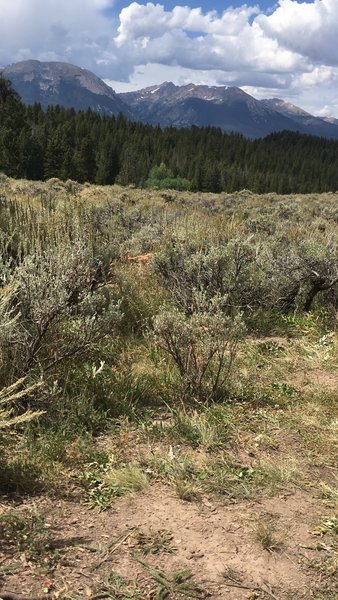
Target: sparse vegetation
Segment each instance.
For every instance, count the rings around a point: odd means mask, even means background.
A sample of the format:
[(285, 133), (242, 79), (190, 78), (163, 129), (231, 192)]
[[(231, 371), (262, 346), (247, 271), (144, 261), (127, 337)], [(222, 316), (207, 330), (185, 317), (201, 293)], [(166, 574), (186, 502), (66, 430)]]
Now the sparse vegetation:
[[(284, 600), (305, 598), (310, 588), (316, 598), (336, 598), (338, 493), (335, 455), (338, 441), (337, 410), (337, 194), (298, 196), (256, 195), (248, 191), (220, 195), (119, 187), (98, 187), (57, 179), (32, 183), (0, 177), (0, 388), (0, 589), (20, 591), (38, 597), (45, 588), (53, 599), (102, 598), (214, 598), (219, 590), (230, 600), (233, 590)], [(284, 560), (292, 572), (283, 590)], [(276, 574), (266, 568), (273, 552)], [(263, 569), (272, 576), (268, 583), (260, 578)], [(247, 559), (257, 555), (257, 572)], [(50, 527), (49, 510), (56, 514)]]
[(255, 530), (255, 534), (257, 541), (261, 544), (263, 548), (269, 552), (276, 552), (281, 550), (283, 546), (282, 540), (278, 535), (274, 523), (261, 521), (257, 523)]
[(128, 464), (120, 468), (116, 468), (108, 463), (104, 466), (96, 465), (89, 465), (85, 475), (86, 481), (88, 484), (89, 501), (91, 506), (96, 506), (102, 510), (108, 508), (114, 498), (125, 494), (129, 492), (137, 492), (142, 490), (146, 487), (148, 482), (145, 473), (140, 470), (136, 465)]
[(137, 533), (137, 543), (140, 548), (145, 555), (152, 554), (158, 554), (162, 553), (171, 554), (177, 550), (172, 544), (173, 536), (171, 532), (164, 530), (153, 531), (145, 532), (140, 529)]

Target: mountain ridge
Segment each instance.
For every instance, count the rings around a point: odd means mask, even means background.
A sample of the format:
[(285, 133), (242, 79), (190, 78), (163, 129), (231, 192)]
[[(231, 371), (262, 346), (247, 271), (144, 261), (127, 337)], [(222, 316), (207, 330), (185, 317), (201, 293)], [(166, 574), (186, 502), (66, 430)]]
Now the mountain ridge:
[(277, 98), (265, 100), (258, 100), (237, 86), (212, 86), (188, 84), (183, 86), (177, 86), (170, 82), (165, 82), (159, 86), (151, 86), (137, 91), (118, 94), (138, 118), (154, 125), (171, 125), (179, 127), (185, 127), (193, 125), (205, 126), (209, 125), (219, 127), (226, 132), (237, 132), (249, 137), (261, 137), (277, 131), (286, 130), (338, 139), (338, 122), (330, 121), (311, 115), (302, 109)]

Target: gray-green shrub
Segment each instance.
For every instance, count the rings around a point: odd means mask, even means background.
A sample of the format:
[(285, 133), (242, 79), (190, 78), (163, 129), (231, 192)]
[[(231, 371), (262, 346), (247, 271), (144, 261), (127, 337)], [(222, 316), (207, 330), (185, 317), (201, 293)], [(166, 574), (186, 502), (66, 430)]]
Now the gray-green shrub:
[(244, 331), (242, 320), (240, 316), (232, 317), (225, 315), (222, 309), (223, 298), (218, 296), (209, 301), (204, 294), (195, 290), (193, 293), (196, 309), (190, 316), (177, 308), (164, 309), (154, 318), (154, 338), (156, 345), (171, 357), (179, 373), (184, 397), (203, 399), (216, 399), (223, 391), (231, 370), (236, 353), (238, 342)]

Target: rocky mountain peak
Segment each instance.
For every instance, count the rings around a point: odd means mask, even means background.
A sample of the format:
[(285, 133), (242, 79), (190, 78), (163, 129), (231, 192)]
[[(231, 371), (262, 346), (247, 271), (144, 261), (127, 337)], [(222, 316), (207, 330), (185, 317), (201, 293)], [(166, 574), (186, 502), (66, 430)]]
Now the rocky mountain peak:
[(59, 104), (68, 108), (83, 110), (90, 108), (95, 111), (104, 114), (113, 115), (122, 112), (131, 117), (130, 110), (123, 103), (116, 93), (98, 77), (94, 73), (71, 64), (62, 62), (41, 62), (37, 60), (26, 60), (7, 66), (3, 71), (3, 75), (11, 81), (14, 87), (26, 104), (38, 102), (45, 108), (49, 105)]
[(291, 103), (279, 98), (273, 98), (271, 99), (265, 99), (261, 101), (264, 105), (278, 111), (279, 112), (290, 115), (291, 114), (296, 115), (311, 116), (311, 114), (296, 106)]

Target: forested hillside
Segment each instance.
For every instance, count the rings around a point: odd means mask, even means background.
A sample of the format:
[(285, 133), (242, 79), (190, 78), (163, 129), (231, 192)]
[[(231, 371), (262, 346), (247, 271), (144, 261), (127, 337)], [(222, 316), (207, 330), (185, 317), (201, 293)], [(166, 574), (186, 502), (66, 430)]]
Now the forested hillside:
[(188, 189), (193, 191), (230, 192), (246, 188), (258, 193), (273, 191), (280, 193), (305, 193), (338, 190), (338, 142), (291, 132), (276, 133), (260, 140), (249, 140), (240, 135), (222, 133), (220, 129), (210, 127), (182, 129), (156, 127), (127, 121), (123, 116), (113, 117), (103, 117), (89, 110), (77, 113), (72, 109), (64, 109), (58, 106), (49, 108), (45, 111), (38, 105), (25, 107), (7, 81), (3, 77), (0, 81), (0, 170), (9, 176), (39, 180), (44, 180), (54, 177), (101, 184), (119, 184), (165, 188)]

